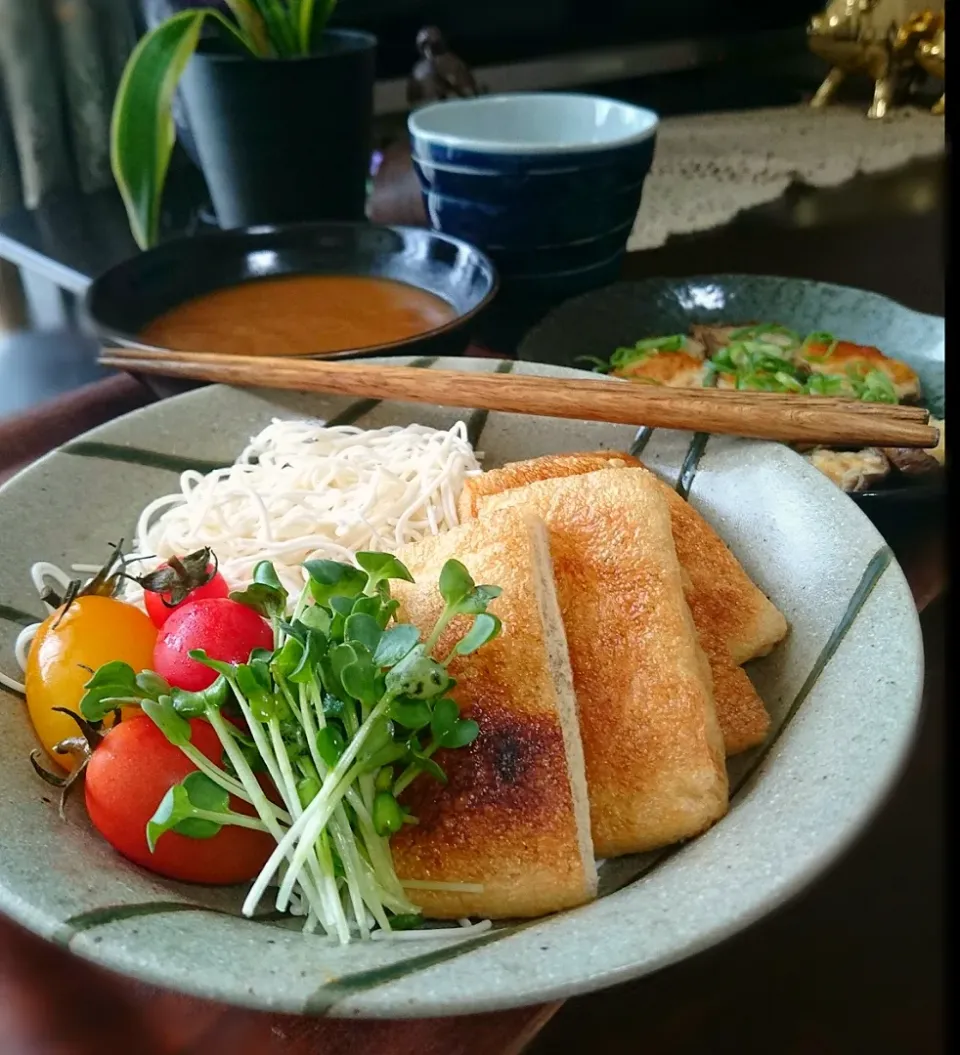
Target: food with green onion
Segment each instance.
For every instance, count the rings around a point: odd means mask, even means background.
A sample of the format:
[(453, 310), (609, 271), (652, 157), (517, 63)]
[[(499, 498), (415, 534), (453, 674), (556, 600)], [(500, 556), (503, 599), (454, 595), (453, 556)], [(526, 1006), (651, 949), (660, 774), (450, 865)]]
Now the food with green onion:
[[(844, 397), (890, 404), (923, 402), (919, 378), (907, 364), (884, 355), (878, 348), (844, 341), (827, 332), (801, 333), (776, 323), (753, 323), (742, 325), (693, 325), (688, 334), (677, 333), (643, 338), (634, 345), (616, 348), (607, 360), (590, 360), (595, 370), (635, 382), (676, 387), (710, 386), (725, 389)], [(939, 471), (943, 464), (942, 454), (881, 449), (836, 452), (821, 447), (805, 453), (810, 461), (843, 489), (850, 492), (868, 490)]]

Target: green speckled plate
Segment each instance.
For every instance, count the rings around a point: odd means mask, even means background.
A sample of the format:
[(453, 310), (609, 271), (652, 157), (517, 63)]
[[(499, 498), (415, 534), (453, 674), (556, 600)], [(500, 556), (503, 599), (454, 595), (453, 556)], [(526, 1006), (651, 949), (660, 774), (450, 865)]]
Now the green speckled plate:
[[(792, 631), (781, 647), (749, 671), (775, 719), (768, 743), (731, 761), (732, 803), (729, 815), (705, 835), (679, 848), (618, 860), (602, 868), (602, 898), (575, 911), (459, 939), (371, 942), (341, 948), (271, 918), (253, 922), (239, 917), (242, 890), (187, 886), (157, 878), (125, 862), (91, 831), (80, 797), (69, 803), (65, 822), (27, 762), (35, 741), (19, 698), (0, 690), (0, 910), (76, 954), (121, 972), (185, 992), (264, 1009), (349, 1016), (430, 1016), (482, 1011), (566, 997), (650, 972), (710, 946), (763, 916), (809, 883), (846, 847), (878, 808), (899, 771), (914, 734), (922, 683), (922, 651), (918, 620), (907, 584), (880, 536), (857, 508), (801, 458), (779, 445), (661, 431), (639, 435), (625, 427), (474, 412), (466, 415), (488, 466), (554, 451), (643, 446), (643, 458), (700, 508), (787, 617)], [(0, 665), (10, 670), (18, 626), (40, 612), (27, 570), (39, 558), (62, 563), (97, 561), (109, 541), (128, 534), (142, 505), (177, 485), (177, 473), (192, 464), (227, 464), (272, 417), (314, 416), (374, 426), (415, 421), (446, 428), (463, 413), (436, 408), (212, 387), (156, 404), (101, 427), (43, 459), (0, 489)], [(465, 371), (509, 370), (512, 364), (466, 359), (439, 363)], [(521, 362), (516, 371), (539, 375), (570, 372)]]
[[(945, 319), (916, 312), (881, 295), (849, 287), (803, 279), (745, 275), (710, 275), (685, 278), (658, 278), (616, 284), (567, 301), (548, 314), (521, 342), (519, 359), (572, 366), (579, 355), (607, 359), (614, 349), (652, 335), (688, 331), (692, 324), (732, 324), (755, 321), (776, 322), (802, 332), (825, 331), (851, 341), (878, 347), (886, 354), (908, 363), (918, 374), (931, 413), (942, 419), (945, 414)], [(904, 484), (850, 496), (872, 516), (921, 501), (943, 499), (944, 479), (939, 473), (934, 481), (904, 478)]]

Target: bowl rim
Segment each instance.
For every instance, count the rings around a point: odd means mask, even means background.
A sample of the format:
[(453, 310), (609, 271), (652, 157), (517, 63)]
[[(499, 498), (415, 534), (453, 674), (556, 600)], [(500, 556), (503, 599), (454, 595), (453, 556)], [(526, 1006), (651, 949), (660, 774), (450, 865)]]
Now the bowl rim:
[[(488, 307), (499, 291), (501, 283), (499, 272), (490, 257), (478, 247), (460, 238), (432, 228), (401, 225), (376, 224), (365, 221), (314, 221), (303, 223), (253, 225), (246, 227), (223, 229), (170, 239), (124, 260), (101, 273), (87, 286), (81, 301), (82, 314), (101, 340), (136, 350), (165, 353), (171, 349), (141, 341), (139, 336), (100, 321), (93, 308), (93, 303), (107, 282), (138, 264), (146, 254), (166, 252), (174, 254), (196, 244), (198, 239), (229, 242), (251, 236), (280, 235), (293, 231), (299, 231), (361, 228), (431, 238), (451, 244), (470, 253), (486, 267), (490, 278), (490, 288), (473, 307), (440, 326), (392, 342), (322, 353), (312, 353), (290, 358), (328, 359), (398, 353), (403, 348), (453, 332), (468, 323)], [(285, 275), (252, 277), (243, 281), (259, 281), (263, 278), (281, 278)]]
[[(580, 154), (591, 154), (617, 150), (646, 141), (656, 134), (660, 121), (659, 115), (651, 109), (597, 94), (565, 92), (505, 92), (464, 99), (449, 100), (429, 104), (411, 112), (407, 120), (408, 131), (413, 139), (448, 148), (489, 155), (540, 156)], [(432, 131), (424, 127), (424, 120), (442, 108), (468, 110), (492, 105), (497, 106), (543, 100), (559, 103), (573, 101), (577, 103), (588, 102), (608, 104), (641, 117), (646, 123), (641, 130), (606, 142), (530, 143), (479, 139), (471, 136)]]

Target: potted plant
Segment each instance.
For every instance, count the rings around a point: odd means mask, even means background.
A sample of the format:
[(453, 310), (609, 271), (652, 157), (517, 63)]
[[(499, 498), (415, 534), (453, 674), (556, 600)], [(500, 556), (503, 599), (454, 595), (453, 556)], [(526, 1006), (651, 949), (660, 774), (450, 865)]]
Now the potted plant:
[(162, 193), (176, 136), (171, 107), (176, 90), (180, 88), (196, 150), (221, 228), (312, 220), (355, 220), (363, 218), (372, 133), (375, 38), (367, 33), (327, 27), (338, 0), (226, 0), (222, 8), (190, 6), (167, 17), (143, 36), (127, 63), (114, 104), (111, 134), (111, 162), (137, 244), (145, 249), (157, 241)]

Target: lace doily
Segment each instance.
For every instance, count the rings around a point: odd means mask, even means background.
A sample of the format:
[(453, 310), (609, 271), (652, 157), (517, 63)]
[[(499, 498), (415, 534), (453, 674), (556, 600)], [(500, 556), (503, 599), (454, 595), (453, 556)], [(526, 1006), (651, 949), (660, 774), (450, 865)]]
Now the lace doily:
[(816, 186), (837, 186), (860, 172), (870, 173), (893, 169), (915, 158), (939, 154), (945, 150), (944, 119), (912, 107), (896, 108), (882, 121), (868, 120), (861, 109), (832, 105), (820, 111), (807, 106), (721, 113), (664, 119), (659, 129), (653, 167), (644, 188), (642, 205), (628, 243), (628, 250), (650, 249), (663, 244), (670, 235), (701, 231), (727, 223), (740, 211), (777, 199), (795, 180)]

